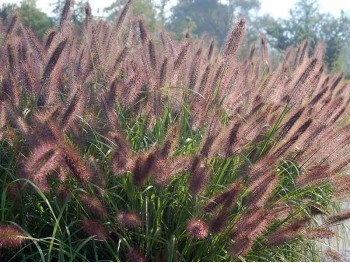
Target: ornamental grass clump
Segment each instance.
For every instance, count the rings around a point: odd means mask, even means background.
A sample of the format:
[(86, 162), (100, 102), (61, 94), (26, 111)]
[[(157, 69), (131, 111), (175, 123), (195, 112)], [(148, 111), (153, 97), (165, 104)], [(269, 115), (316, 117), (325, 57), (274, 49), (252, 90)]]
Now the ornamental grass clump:
[[(350, 196), (350, 180), (347, 173), (350, 157), (350, 140), (348, 110), (350, 87), (339, 73), (329, 74), (323, 62), (324, 44), (319, 42), (313, 54), (309, 55), (309, 41), (288, 49), (277, 65), (273, 64), (264, 35), (251, 47), (246, 59), (238, 59), (238, 54), (245, 34), (246, 22), (241, 18), (234, 24), (221, 51), (216, 46), (215, 41), (193, 38), (188, 34), (179, 42), (164, 30), (155, 35), (150, 32), (142, 19), (131, 14), (132, 1), (128, 1), (115, 25), (92, 19), (90, 6), (86, 6), (86, 17), (81, 31), (70, 22), (72, 1), (66, 1), (59, 26), (48, 31), (44, 39), (38, 39), (32, 31), (21, 24), (19, 15), (14, 15), (8, 26), (1, 28), (0, 73), (0, 175), (1, 199), (0, 254), (5, 260), (28, 261), (235, 261), (293, 261), (316, 260), (319, 256), (315, 240), (329, 239), (337, 234), (330, 228), (349, 217), (349, 212), (335, 211), (333, 204)], [(342, 258), (330, 248), (325, 254), (333, 258)], [(323, 223), (317, 223), (316, 216), (324, 218)]]

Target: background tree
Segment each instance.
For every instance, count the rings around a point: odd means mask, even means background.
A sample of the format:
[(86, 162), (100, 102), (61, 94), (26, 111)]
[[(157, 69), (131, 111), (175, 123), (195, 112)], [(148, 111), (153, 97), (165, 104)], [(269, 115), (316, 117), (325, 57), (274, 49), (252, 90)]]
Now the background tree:
[(274, 47), (278, 49), (283, 50), (287, 49), (290, 45), (297, 44), (301, 42), (305, 39), (309, 39), (311, 42), (311, 48), (315, 46), (321, 26), (324, 15), (320, 14), (319, 8), (317, 0), (300, 0), (295, 4), (294, 8), (289, 11), (290, 15), (290, 19), (278, 19), (276, 20), (269, 16), (264, 17), (265, 20), (264, 27), (267, 34), (270, 38), (271, 43)]
[(249, 17), (254, 16), (256, 16), (256, 12), (258, 12), (260, 8), (261, 4), (259, 0), (227, 0), (227, 19), (229, 23), (231, 23), (238, 17), (244, 17), (248, 19), (249, 21)]
[(252, 22), (256, 16), (252, 11), (258, 11), (260, 7), (260, 3), (259, 0), (230, 0), (226, 1), (212, 0), (179, 0), (176, 5), (172, 9), (172, 14), (167, 24), (168, 28), (173, 31), (179, 36), (181, 35), (184, 30), (192, 30), (194, 34), (199, 36), (205, 33), (212, 37), (215, 37), (219, 45), (222, 45), (229, 30), (234, 20), (242, 16), (246, 18), (248, 22)]
[(6, 25), (12, 17), (13, 13), (17, 11), (20, 16), (20, 19), (25, 26), (29, 27), (41, 37), (42, 37), (49, 28), (53, 26), (52, 19), (48, 15), (37, 8), (36, 4), (37, 0), (22, 0), (19, 6), (15, 4), (3, 4), (0, 8), (0, 18)]
[(15, 4), (2, 4), (0, 8), (0, 18), (2, 21), (6, 23), (10, 18), (14, 11), (18, 9), (18, 6)]
[(335, 17), (328, 14), (325, 17), (325, 19), (321, 26), (320, 34), (319, 38), (326, 41), (327, 45), (325, 56), (325, 60), (330, 69), (334, 70), (338, 70), (347, 71), (348, 74), (350, 74), (350, 67), (347, 67), (346, 60), (346, 49), (350, 48), (347, 44), (350, 40), (350, 16), (343, 11), (342, 11), (339, 17)]
[(48, 15), (37, 8), (36, 4), (37, 0), (22, 0), (21, 3), (20, 8), (18, 9), (20, 16), (21, 20), (24, 25), (29, 27), (41, 37), (45, 34), (48, 29), (53, 26), (53, 24), (52, 20)]
[(166, 10), (166, 6), (168, 6), (170, 2), (170, 0), (160, 0), (156, 2), (155, 1), (154, 6), (157, 12), (159, 21), (160, 21), (161, 25), (164, 25), (166, 21), (166, 14), (165, 16)]
[(341, 70), (345, 71), (347, 75), (347, 78), (350, 79), (350, 47), (349, 46), (345, 47), (344, 48), (342, 54), (343, 52), (343, 60), (341, 64)]
[(225, 37), (225, 33), (227, 28), (227, 23), (226, 18), (222, 19), (222, 15), (227, 15), (224, 5), (215, 0), (179, 0), (176, 6), (173, 7), (171, 17), (168, 26), (169, 29), (174, 32), (180, 37), (185, 30), (193, 31), (193, 33), (199, 36), (205, 33), (209, 34), (210, 36), (215, 37), (220, 44), (222, 43)]
[(279, 50), (285, 50), (287, 47), (301, 43), (304, 39), (308, 39), (310, 42), (311, 52), (319, 40), (325, 41), (327, 45), (325, 55), (325, 62), (330, 70), (336, 66), (336, 64), (342, 54), (345, 44), (349, 38), (349, 29), (350, 17), (343, 12), (341, 13), (340, 17), (335, 17), (327, 13), (321, 13), (319, 7), (317, 0), (299, 0), (290, 11), (290, 18), (286, 19), (280, 19), (276, 20), (269, 16), (266, 16), (260, 20), (272, 46)]

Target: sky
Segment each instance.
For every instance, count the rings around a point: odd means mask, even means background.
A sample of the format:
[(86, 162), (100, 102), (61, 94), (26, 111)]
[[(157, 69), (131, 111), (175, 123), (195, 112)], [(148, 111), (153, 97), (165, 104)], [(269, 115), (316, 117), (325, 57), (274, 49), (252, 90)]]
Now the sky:
[[(260, 13), (265, 14), (263, 13), (268, 13), (276, 18), (283, 18), (289, 16), (289, 10), (293, 7), (297, 0), (261, 0), (261, 8)], [(345, 11), (350, 12), (350, 0), (318, 0), (321, 12), (327, 13), (328, 12), (335, 16), (339, 15), (341, 10)]]
[[(261, 0), (261, 7), (260, 14), (265, 14), (267, 13), (271, 15), (275, 18), (285, 18), (289, 16), (289, 11), (294, 5), (297, 0)], [(350, 0), (318, 0), (322, 12), (329, 12), (336, 16), (340, 14), (340, 10), (342, 10), (350, 12)], [(102, 15), (103, 8), (110, 6), (114, 0), (89, 0), (94, 15)], [(43, 11), (49, 14), (53, 8), (49, 5), (56, 0), (37, 0), (37, 6)], [(21, 0), (0, 0), (0, 4), (5, 3), (20, 3)], [(172, 2), (176, 2), (176, 0), (172, 0)]]

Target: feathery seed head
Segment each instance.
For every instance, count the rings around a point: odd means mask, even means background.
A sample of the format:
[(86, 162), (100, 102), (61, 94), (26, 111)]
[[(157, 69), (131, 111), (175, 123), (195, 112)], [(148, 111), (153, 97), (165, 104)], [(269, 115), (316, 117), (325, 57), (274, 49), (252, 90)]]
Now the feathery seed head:
[(328, 239), (336, 236), (335, 232), (329, 229), (321, 228), (316, 228), (312, 229), (305, 229), (305, 231), (304, 236), (309, 239)]
[(122, 211), (123, 212), (119, 212), (116, 217), (117, 222), (122, 226), (131, 229), (135, 229), (140, 227), (144, 224), (143, 223), (140, 216), (136, 213), (132, 212), (128, 212)]
[(146, 262), (147, 260), (144, 254), (139, 247), (134, 247), (129, 251), (127, 255), (128, 259), (132, 262)]
[(99, 221), (85, 218), (85, 219), (82, 220), (83, 227), (85, 232), (90, 236), (94, 236), (98, 239), (96, 240), (102, 241), (106, 240), (107, 236), (107, 233), (103, 226)]
[(208, 233), (208, 227), (202, 220), (198, 219), (192, 219), (188, 222), (186, 230), (189, 235), (195, 239), (200, 240), (204, 239), (207, 237)]
[(21, 246), (25, 241), (25, 235), (18, 227), (11, 225), (0, 225), (0, 248), (8, 249), (17, 248)]
[(338, 252), (332, 249), (329, 248), (325, 250), (325, 255), (332, 259), (333, 260), (337, 262), (339, 262), (343, 261), (343, 256)]
[(101, 218), (103, 218), (107, 216), (107, 212), (105, 207), (103, 204), (97, 197), (86, 194), (84, 194), (81, 198), (81, 199), (85, 206), (89, 209), (92, 214)]
[(223, 51), (223, 56), (230, 60), (234, 59), (235, 55), (236, 55), (241, 42), (244, 36), (246, 27), (246, 23), (244, 19), (239, 19), (233, 26), (225, 43)]

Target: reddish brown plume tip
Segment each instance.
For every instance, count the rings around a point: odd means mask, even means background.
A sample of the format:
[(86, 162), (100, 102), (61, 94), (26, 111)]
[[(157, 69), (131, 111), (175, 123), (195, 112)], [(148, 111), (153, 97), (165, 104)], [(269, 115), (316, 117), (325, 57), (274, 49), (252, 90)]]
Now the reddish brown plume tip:
[(328, 239), (336, 236), (335, 232), (329, 229), (323, 228), (316, 228), (314, 229), (306, 229), (306, 233), (304, 235), (306, 238), (311, 239)]
[(99, 240), (105, 240), (107, 237), (107, 233), (103, 226), (99, 221), (88, 219), (83, 219), (82, 223), (85, 231), (89, 236), (94, 236)]
[(118, 213), (116, 218), (118, 223), (123, 226), (130, 229), (133, 229), (141, 227), (143, 223), (139, 215), (133, 212), (127, 212), (123, 211), (119, 213)]
[(208, 234), (208, 227), (206, 223), (199, 219), (192, 219), (188, 222), (186, 230), (188, 234), (194, 238), (194, 239), (201, 240), (206, 238)]
[(21, 246), (25, 241), (25, 235), (18, 227), (11, 225), (0, 225), (0, 249), (3, 248), (11, 249), (12, 248), (17, 248)]
[(253, 241), (248, 237), (243, 237), (238, 240), (232, 245), (231, 244), (230, 251), (229, 249), (231, 255), (235, 257), (239, 257), (245, 255), (251, 248), (253, 244)]
[(136, 248), (132, 248), (127, 255), (128, 259), (132, 262), (145, 262), (147, 261), (145, 256), (139, 247), (134, 247)]
[(334, 261), (339, 262), (343, 261), (342, 256), (340, 253), (329, 248), (326, 250), (325, 251), (325, 255), (330, 258)]
[(228, 37), (224, 46), (223, 55), (227, 57), (234, 57), (236, 54), (242, 40), (244, 36), (246, 27), (246, 21), (242, 18), (241, 17), (234, 25)]
[(101, 218), (103, 218), (107, 216), (107, 212), (105, 207), (103, 204), (97, 197), (85, 194), (81, 197), (81, 199), (85, 206), (89, 209), (92, 214)]
[(350, 219), (350, 211), (347, 211), (342, 213), (334, 215), (333, 215), (327, 218), (326, 220), (326, 224), (328, 225), (332, 225), (346, 220)]

